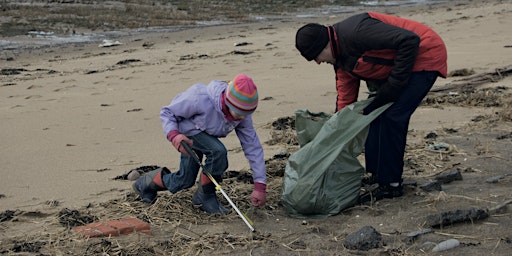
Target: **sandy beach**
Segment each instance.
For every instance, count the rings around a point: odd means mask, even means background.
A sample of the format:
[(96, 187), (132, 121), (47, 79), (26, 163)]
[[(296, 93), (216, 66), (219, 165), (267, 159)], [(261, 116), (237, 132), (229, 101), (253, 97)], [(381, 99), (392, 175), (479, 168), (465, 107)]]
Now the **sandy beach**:
[[(258, 86), (261, 101), (253, 118), (265, 150), (265, 159), (271, 160), (279, 152), (297, 150), (296, 146), (269, 142), (275, 139), (271, 124), (280, 118), (293, 117), (295, 110), (305, 108), (315, 112), (333, 113), (335, 98), (334, 74), (330, 66), (306, 62), (295, 49), (294, 38), (297, 28), (308, 22), (332, 24), (352, 14), (346, 13), (324, 18), (304, 18), (281, 21), (217, 26), (166, 33), (135, 35), (114, 39), (121, 44), (110, 47), (100, 47), (101, 42), (53, 47), (15, 53), (6, 51), (2, 53), (0, 83), (0, 139), (2, 146), (0, 150), (0, 212), (18, 211), (17, 221), (0, 222), (0, 253), (13, 253), (10, 243), (28, 233), (44, 241), (51, 234), (70, 231), (56, 223), (60, 209), (96, 209), (100, 218), (120, 218), (151, 209), (132, 198), (131, 181), (113, 179), (139, 166), (157, 165), (174, 170), (178, 167), (178, 153), (164, 137), (159, 117), (161, 107), (168, 104), (175, 95), (195, 83), (207, 83), (213, 79), (230, 80), (238, 73), (245, 73), (252, 77)], [(456, 203), (460, 208), (477, 207), (488, 208), (512, 198), (510, 165), (512, 124), (510, 119), (502, 118), (493, 125), (475, 124), (474, 119), (479, 116), (488, 117), (510, 109), (512, 78), (505, 75), (495, 81), (485, 80), (475, 86), (476, 90), (502, 87), (504, 105), (486, 106), (479, 104), (424, 104), (415, 112), (409, 128), (409, 157), (423, 148), (427, 133), (437, 132), (458, 149), (457, 153), (429, 163), (416, 159), (425, 172), (417, 178), (408, 168), (403, 175), (419, 182), (439, 173), (457, 167), (477, 171), (464, 173), (469, 178), (434, 194), (407, 191), (403, 199), (385, 200), (369, 208), (356, 208), (337, 216), (300, 225), (303, 221), (286, 217), (279, 203), (281, 177), (269, 177), (269, 204), (254, 218), (262, 234), (257, 244), (234, 213), (228, 217), (207, 217), (201, 212), (194, 222), (182, 213), (183, 221), (192, 223), (194, 232), (190, 239), (204, 246), (174, 248), (175, 254), (214, 255), (235, 252), (245, 255), (350, 255), (340, 242), (345, 235), (367, 225), (372, 225), (385, 235), (387, 246), (360, 255), (431, 255), (411, 245), (402, 245), (397, 236), (420, 226), (420, 222), (410, 218), (421, 212), (443, 211)], [(381, 7), (361, 9), (382, 11), (422, 22), (435, 29), (447, 45), (449, 71), (471, 70), (469, 77), (454, 76), (437, 80), (432, 97), (460, 90), (473, 77), (510, 69), (512, 62), (512, 1), (487, 0), (483, 1), (464, 1), (417, 7)], [(442, 230), (465, 242), (450, 255), (477, 255), (491, 251), (496, 255), (504, 255), (512, 249), (510, 229), (512, 217), (509, 211), (497, 216), (493, 215), (483, 223), (467, 224), (454, 230)], [(170, 219), (166, 222), (154, 220), (153, 238), (118, 238), (153, 243), (159, 239), (168, 239), (180, 214), (170, 210), (166, 213), (159, 212)], [(223, 139), (229, 151), (230, 170), (249, 171), (235, 133)], [(83, 248), (83, 241), (69, 247), (46, 244), (39, 252), (48, 255), (76, 253), (73, 248)], [(103, 204), (122, 199), (137, 211), (115, 215)], [(221, 242), (204, 245), (199, 240), (227, 232), (240, 240), (227, 245)], [(177, 201), (186, 209), (191, 191), (173, 195), (166, 193), (160, 200)], [(485, 178), (499, 175), (506, 177), (497, 185), (484, 183)], [(448, 199), (414, 205), (438, 197), (442, 192)], [(292, 246), (294, 238), (304, 242), (305, 248)], [(248, 197), (239, 195), (237, 200), (248, 206)], [(438, 242), (449, 237), (439, 234), (431, 240)], [(460, 130), (457, 135), (442, 133), (447, 129)], [(172, 255), (171, 250), (165, 252), (155, 249), (154, 254)], [(473, 199), (465, 200), (449, 195), (460, 195)], [(251, 186), (244, 183), (243, 192), (249, 191)], [(35, 218), (24, 213), (36, 211)], [(278, 240), (270, 246), (263, 241)], [(366, 99), (364, 88), (359, 96)], [(510, 136), (496, 141), (499, 135)], [(470, 143), (471, 139), (478, 137), (478, 142)], [(9, 69), (20, 74), (7, 74)], [(494, 137), (480, 136), (491, 133)], [(125, 255), (137, 253), (125, 251)]]

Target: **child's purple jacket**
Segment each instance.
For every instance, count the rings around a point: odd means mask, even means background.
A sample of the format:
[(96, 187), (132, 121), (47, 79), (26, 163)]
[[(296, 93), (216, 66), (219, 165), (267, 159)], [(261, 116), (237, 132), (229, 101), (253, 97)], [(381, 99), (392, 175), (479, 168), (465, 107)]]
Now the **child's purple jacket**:
[(228, 121), (222, 111), (221, 98), (228, 85), (226, 82), (214, 80), (207, 85), (203, 84), (196, 84), (176, 96), (168, 106), (164, 106), (161, 110), (160, 115), (165, 136), (172, 130), (178, 130), (182, 135), (191, 136), (203, 132), (216, 137), (225, 137), (234, 129), (240, 142), (245, 155), (248, 160), (253, 173), (254, 182), (266, 183), (266, 173), (264, 159), (263, 149), (253, 125), (251, 115), (246, 116), (244, 119), (237, 121)]

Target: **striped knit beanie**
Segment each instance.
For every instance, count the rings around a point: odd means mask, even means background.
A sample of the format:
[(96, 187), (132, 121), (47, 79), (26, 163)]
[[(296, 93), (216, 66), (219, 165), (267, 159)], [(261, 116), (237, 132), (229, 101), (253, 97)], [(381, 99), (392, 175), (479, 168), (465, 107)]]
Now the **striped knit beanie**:
[(245, 116), (251, 114), (257, 108), (258, 100), (258, 94), (256, 86), (251, 78), (244, 74), (238, 74), (228, 86), (226, 90), (225, 97), (225, 103), (228, 107), (230, 109), (237, 114)]

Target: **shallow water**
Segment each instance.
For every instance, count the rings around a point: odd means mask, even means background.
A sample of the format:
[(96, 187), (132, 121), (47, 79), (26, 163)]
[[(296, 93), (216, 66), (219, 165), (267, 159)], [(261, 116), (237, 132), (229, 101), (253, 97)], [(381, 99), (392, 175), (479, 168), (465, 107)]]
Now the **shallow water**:
[[(173, 5), (178, 6), (178, 11), (183, 10), (186, 15), (173, 21), (175, 17), (163, 19), (167, 22), (186, 23), (182, 25), (149, 26), (141, 28), (133, 28), (134, 24), (130, 25), (122, 22), (114, 25), (104, 21), (101, 29), (90, 29), (90, 24), (79, 24), (76, 18), (72, 19), (62, 18), (58, 21), (48, 19), (33, 25), (23, 23), (23, 27), (13, 22), (8, 23), (4, 22), (0, 28), (0, 34), (5, 36), (0, 37), (0, 50), (17, 51), (74, 43), (101, 42), (106, 39), (113, 39), (128, 35), (158, 32), (170, 32), (204, 26), (214, 26), (244, 22), (259, 22), (277, 20), (323, 17), (344, 13), (356, 12), (366, 7), (393, 6), (407, 6), (423, 4), (433, 4), (447, 1), (445, 0), (403, 0), (387, 1), (383, 0), (371, 1), (336, 0), (291, 0), (271, 1), (271, 5), (263, 1), (251, 1), (243, 0), (231, 2), (228, 9), (225, 1), (203, 0), (185, 1), (174, 1)], [(43, 1), (11, 1), (11, 5), (16, 7), (19, 11), (26, 10), (27, 14), (34, 12), (34, 8), (63, 9), (66, 4), (47, 4)], [(87, 19), (94, 19), (94, 10), (99, 7), (84, 1), (77, 1), (69, 11), (74, 13), (66, 13), (62, 17), (85, 15), (83, 8), (89, 9)], [(110, 1), (107, 8), (128, 8), (120, 2)], [(204, 4), (205, 6), (197, 8), (191, 7), (191, 2)], [(170, 6), (148, 7), (160, 11)], [(140, 7), (138, 11), (147, 11), (148, 5)], [(31, 29), (44, 23), (49, 25), (39, 26), (39, 29)], [(74, 29), (91, 32), (84, 32), (76, 33)], [(126, 12), (130, 11), (134, 14), (141, 15), (131, 10), (125, 10)], [(98, 12), (97, 17), (106, 14)], [(80, 26), (88, 28), (84, 30)]]

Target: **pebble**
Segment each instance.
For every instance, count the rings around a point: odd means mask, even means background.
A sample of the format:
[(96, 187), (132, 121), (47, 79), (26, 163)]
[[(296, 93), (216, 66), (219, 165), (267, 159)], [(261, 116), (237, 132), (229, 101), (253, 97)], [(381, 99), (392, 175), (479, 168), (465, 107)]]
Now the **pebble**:
[(436, 252), (445, 251), (459, 246), (460, 244), (460, 242), (456, 239), (449, 239), (447, 240), (442, 242), (436, 245), (432, 250), (432, 252)]

